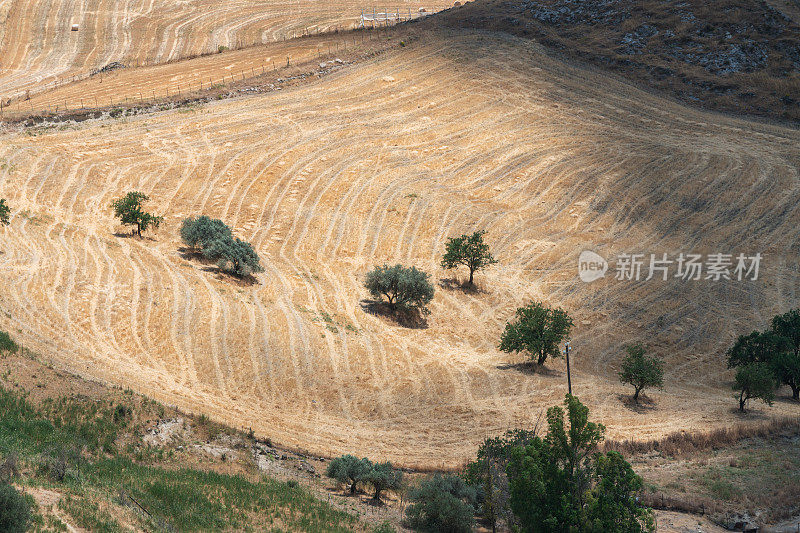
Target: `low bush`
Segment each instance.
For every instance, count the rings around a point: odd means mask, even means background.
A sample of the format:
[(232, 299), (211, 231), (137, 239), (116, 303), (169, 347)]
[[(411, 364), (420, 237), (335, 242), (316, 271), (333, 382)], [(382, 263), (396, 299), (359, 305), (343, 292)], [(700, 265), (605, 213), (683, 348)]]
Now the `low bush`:
[(16, 343), (7, 332), (0, 330), (0, 354), (5, 353), (16, 353), (18, 350), (18, 346)]
[(434, 474), (421, 482), (409, 492), (410, 505), (407, 509), (406, 514), (408, 525), (415, 530), (434, 533), (471, 533), (474, 523), (475, 506), (477, 499), (477, 492), (475, 488), (469, 486), (459, 476)]
[(18, 492), (13, 486), (6, 484), (0, 484), (0, 531), (7, 533), (25, 533), (31, 520), (31, 514), (30, 505), (23, 495)]

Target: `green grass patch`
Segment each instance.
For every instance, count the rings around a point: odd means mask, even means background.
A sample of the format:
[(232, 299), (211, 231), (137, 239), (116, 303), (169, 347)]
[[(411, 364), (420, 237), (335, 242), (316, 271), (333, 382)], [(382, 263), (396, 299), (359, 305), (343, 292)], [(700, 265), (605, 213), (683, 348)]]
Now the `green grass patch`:
[(357, 519), (316, 499), (304, 488), (266, 478), (255, 483), (239, 475), (230, 475), (192, 469), (166, 470), (158, 467), (138, 464), (125, 457), (114, 457), (87, 464), (81, 468), (85, 482), (111, 495), (124, 491), (149, 513), (157, 523), (164, 523), (179, 531), (202, 531), (231, 529), (260, 531), (280, 525), (285, 530), (299, 530), (313, 532), (350, 532)]
[[(241, 475), (222, 474), (211, 471), (167, 468), (153, 464), (164, 459), (161, 449), (125, 446), (121, 451), (115, 444), (118, 435), (131, 424), (132, 411), (127, 405), (109, 400), (101, 401), (86, 397), (73, 397), (43, 402), (40, 408), (35, 407), (22, 394), (0, 387), (0, 458), (13, 453), (33, 468), (28, 484), (53, 486), (67, 494), (58, 505), (81, 527), (91, 531), (108, 532), (127, 531), (107, 509), (121, 506), (132, 509), (146, 529), (180, 531), (280, 531), (341, 532), (352, 531), (358, 523), (356, 518), (317, 499), (306, 489), (296, 483), (282, 483), (269, 478), (253, 480)], [(144, 409), (158, 411), (157, 407), (143, 401)], [(149, 453), (136, 453), (146, 448)]]

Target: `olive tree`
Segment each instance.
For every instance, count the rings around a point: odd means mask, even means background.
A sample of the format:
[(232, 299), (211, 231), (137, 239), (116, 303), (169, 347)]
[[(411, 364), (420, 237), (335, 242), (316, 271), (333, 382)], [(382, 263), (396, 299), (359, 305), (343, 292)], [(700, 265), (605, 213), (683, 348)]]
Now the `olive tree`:
[(144, 192), (132, 191), (127, 193), (124, 197), (114, 200), (111, 205), (114, 210), (115, 217), (119, 218), (123, 225), (132, 225), (136, 226), (136, 233), (140, 238), (143, 231), (151, 227), (158, 227), (163, 221), (163, 217), (154, 215), (143, 210), (143, 204), (150, 199)]
[(739, 411), (744, 412), (747, 401), (751, 399), (760, 399), (768, 405), (772, 405), (774, 399), (776, 386), (776, 378), (770, 367), (767, 363), (759, 362), (755, 362), (741, 366), (737, 369), (733, 386), (733, 390), (738, 391)]
[(733, 368), (757, 362), (769, 363), (776, 353), (780, 353), (788, 348), (788, 340), (781, 336), (770, 331), (758, 332), (760, 331), (754, 331), (748, 335), (740, 335), (734, 345), (727, 351), (728, 363), (728, 368)]
[(372, 485), (374, 491), (373, 500), (379, 501), (381, 494), (384, 490), (397, 490), (401, 488), (403, 475), (402, 471), (394, 469), (389, 461), (381, 463), (377, 463), (371, 466), (369, 470), (362, 474), (360, 480)]
[(408, 499), (410, 503), (406, 511), (406, 515), (409, 525), (416, 531), (436, 533), (469, 533), (473, 530), (475, 507), (477, 500), (477, 492), (475, 488), (468, 486), (462, 478), (454, 475), (442, 475), (437, 473), (424, 479), (409, 492)]
[(232, 231), (225, 223), (218, 219), (212, 219), (205, 215), (195, 218), (193, 217), (185, 219), (182, 223), (180, 230), (180, 234), (181, 238), (185, 244), (196, 252), (200, 252), (206, 246), (219, 239), (232, 238)]
[(775, 316), (772, 320), (771, 329), (774, 334), (778, 335), (786, 341), (783, 351), (774, 356), (771, 363), (776, 376), (780, 382), (789, 386), (792, 391), (792, 398), (800, 401), (800, 309), (794, 309), (782, 315)]
[(449, 238), (446, 246), (446, 250), (441, 263), (442, 268), (447, 269), (457, 268), (459, 266), (466, 266), (469, 270), (469, 284), (472, 285), (475, 272), (497, 262), (490, 252), (488, 245), (483, 242), (483, 235), (487, 232), (483, 231), (477, 231), (470, 235), (465, 234), (454, 238)]
[(333, 459), (328, 465), (326, 471), (326, 476), (335, 479), (341, 483), (350, 485), (350, 494), (356, 494), (357, 484), (362, 478), (373, 466), (370, 460), (366, 458), (360, 459), (352, 455), (347, 454)]
[(260, 263), (260, 259), (251, 244), (238, 238), (227, 237), (223, 237), (210, 242), (208, 245), (203, 247), (203, 254), (207, 259), (217, 260), (217, 265), (221, 270), (239, 277), (243, 277), (256, 273), (265, 271)]
[(635, 390), (633, 397), (634, 402), (638, 404), (639, 393), (646, 388), (653, 387), (662, 388), (664, 372), (663, 367), (663, 361), (657, 357), (649, 357), (645, 355), (645, 349), (640, 343), (626, 347), (627, 354), (622, 362), (622, 370), (618, 374), (621, 382), (633, 386)]
[(549, 308), (538, 302), (534, 302), (516, 310), (516, 321), (507, 323), (501, 336), (499, 349), (505, 352), (527, 352), (537, 365), (542, 366), (549, 356), (556, 357), (560, 356), (559, 343), (568, 337), (573, 322), (569, 315), (561, 309)]
[(0, 225), (8, 225), (10, 222), (10, 209), (7, 204), (5, 199), (0, 198)]
[(419, 270), (415, 267), (405, 267), (399, 264), (394, 266), (377, 266), (366, 276), (364, 286), (374, 298), (386, 298), (392, 311), (417, 309), (424, 314), (428, 313), (427, 305), (432, 301), (434, 294), (434, 288), (429, 280), (429, 276), (426, 272)]

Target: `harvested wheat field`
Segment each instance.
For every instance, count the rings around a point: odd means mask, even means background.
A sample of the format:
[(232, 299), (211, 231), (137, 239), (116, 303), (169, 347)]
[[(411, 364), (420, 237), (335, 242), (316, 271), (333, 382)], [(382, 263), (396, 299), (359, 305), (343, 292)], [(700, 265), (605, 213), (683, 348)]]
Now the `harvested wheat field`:
[[(10, 226), (2, 231), (0, 326), (58, 365), (254, 431), (278, 443), (328, 455), (348, 452), (417, 467), (457, 466), (485, 436), (513, 426), (532, 426), (545, 408), (561, 401), (566, 390), (563, 361), (555, 360), (537, 375), (497, 348), (499, 334), (516, 307), (535, 299), (563, 307), (575, 317), (572, 358), (574, 391), (616, 438), (651, 438), (681, 429), (701, 429), (798, 413), (796, 405), (781, 399), (771, 408), (754, 405), (748, 416), (737, 416), (723, 353), (737, 335), (765, 325), (770, 316), (798, 305), (799, 131), (786, 127), (703, 112), (642, 91), (612, 77), (564, 64), (529, 41), (495, 34), (433, 31), (410, 45), (282, 91), (215, 102), (196, 108), (54, 128), (6, 131), (0, 141), (0, 194), (15, 208)], [(588, 248), (610, 259), (622, 253), (763, 253), (758, 281), (615, 280), (613, 270), (602, 280), (583, 284), (577, 274), (578, 254)], [(364, 275), (373, 265), (399, 262), (428, 270), (438, 286), (426, 328), (411, 329), (365, 311)], [(255, 284), (240, 283), (183, 254), (178, 229), (182, 218), (203, 213), (223, 220), (254, 245), (266, 269)], [(666, 389), (648, 394), (654, 402), (642, 410), (627, 408), (616, 374), (624, 343), (642, 340), (667, 361)], [(438, 265), (447, 237), (481, 228), (500, 263), (477, 275), (480, 292), (463, 292)], [(151, 209), (167, 218), (158, 230), (140, 241), (116, 224), (108, 204), (132, 188), (149, 194)]]
[(133, 69), (119, 69), (104, 75), (95, 76), (39, 93), (24, 101), (18, 101), (10, 107), (11, 113), (16, 109), (29, 114), (31, 110), (42, 113), (112, 106), (122, 104), (137, 104), (160, 101), (223, 86), (267, 75), (272, 77), (289, 75), (286, 71), (315, 64), (339, 60), (339, 54), (360, 53), (380, 47), (376, 37), (365, 31), (357, 34), (330, 34), (275, 43), (175, 62)]
[[(192, 56), (217, 52), (220, 47), (234, 48), (286, 39), (304, 33), (352, 27), (358, 23), (362, 10), (373, 6), (352, 1), (328, 2), (293, 0), (280, 2), (264, 0), (189, 0), (177, 2), (170, 0), (87, 0), (80, 2), (61, 0), (5, 0), (0, 3), (0, 98), (8, 99), (39, 91), (43, 85), (87, 74), (115, 62), (120, 62), (130, 66), (162, 63)], [(421, 4), (404, 1), (393, 2), (386, 10), (411, 12), (418, 9)], [(74, 23), (79, 31), (71, 31)]]

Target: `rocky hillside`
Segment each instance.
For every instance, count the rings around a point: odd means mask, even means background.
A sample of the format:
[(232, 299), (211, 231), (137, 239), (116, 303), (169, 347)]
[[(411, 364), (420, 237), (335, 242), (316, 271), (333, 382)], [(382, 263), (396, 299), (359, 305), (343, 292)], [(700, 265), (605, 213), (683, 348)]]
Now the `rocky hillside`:
[(752, 0), (660, 0), (654, 1), (604, 0), (478, 0), (449, 12), (445, 19), (452, 25), (505, 31), (534, 39), (570, 57), (606, 68), (653, 88), (667, 91), (680, 99), (724, 111), (800, 121), (800, 1), (771, 2)]

